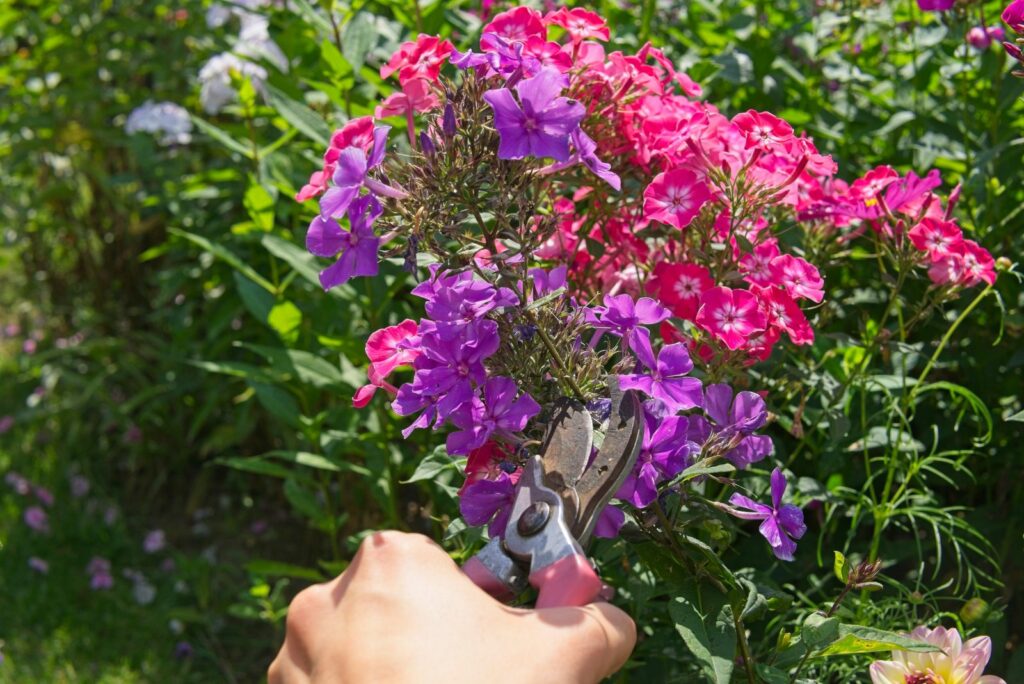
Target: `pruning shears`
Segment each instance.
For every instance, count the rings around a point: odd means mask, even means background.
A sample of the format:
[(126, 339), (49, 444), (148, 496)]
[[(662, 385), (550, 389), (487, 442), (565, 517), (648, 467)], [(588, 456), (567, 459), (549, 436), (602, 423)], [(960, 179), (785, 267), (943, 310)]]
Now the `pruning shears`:
[(636, 391), (622, 391), (613, 377), (610, 383), (610, 410), (607, 429), (599, 451), (594, 456), (594, 417), (581, 403), (566, 399), (558, 403), (539, 453), (528, 458), (516, 487), (511, 514), (502, 538), (494, 538), (462, 567), (472, 581), (498, 600), (510, 601), (522, 594), (528, 584), (539, 590), (536, 608), (586, 605), (605, 595), (607, 589), (597, 575), (585, 552), (603, 510), (635, 465), (642, 443), (642, 408)]

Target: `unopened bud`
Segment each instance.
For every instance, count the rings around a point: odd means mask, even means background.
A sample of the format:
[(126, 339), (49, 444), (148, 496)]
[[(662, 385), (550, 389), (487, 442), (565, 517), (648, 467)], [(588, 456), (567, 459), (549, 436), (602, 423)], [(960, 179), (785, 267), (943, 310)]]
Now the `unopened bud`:
[(972, 598), (965, 603), (960, 611), (960, 616), (966, 624), (970, 625), (978, 622), (984, 619), (989, 610), (988, 604), (983, 600), (979, 598)]
[(423, 153), (428, 156), (433, 156), (436, 152), (436, 147), (433, 141), (425, 131), (421, 131), (419, 137), (420, 146)]
[(447, 102), (444, 108), (442, 124), (442, 130), (445, 136), (449, 138), (455, 137), (456, 129), (456, 119), (454, 109), (450, 102)]

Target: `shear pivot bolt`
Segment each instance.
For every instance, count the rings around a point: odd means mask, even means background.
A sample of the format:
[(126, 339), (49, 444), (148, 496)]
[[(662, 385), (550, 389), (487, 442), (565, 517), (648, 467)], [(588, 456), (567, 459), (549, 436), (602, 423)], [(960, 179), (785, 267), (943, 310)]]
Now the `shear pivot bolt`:
[(543, 529), (549, 519), (550, 513), (550, 507), (548, 503), (541, 501), (536, 501), (529, 506), (521, 515), (517, 522), (517, 530), (521, 536), (528, 537), (536, 534)]

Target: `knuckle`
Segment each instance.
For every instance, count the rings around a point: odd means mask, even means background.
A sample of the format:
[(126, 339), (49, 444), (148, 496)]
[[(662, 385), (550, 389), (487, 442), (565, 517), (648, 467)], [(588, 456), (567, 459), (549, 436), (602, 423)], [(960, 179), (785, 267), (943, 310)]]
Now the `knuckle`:
[(317, 584), (309, 587), (299, 592), (293, 599), (289, 607), (286, 619), (286, 629), (288, 633), (301, 635), (306, 625), (316, 620), (320, 614), (329, 608), (329, 596), (326, 584)]

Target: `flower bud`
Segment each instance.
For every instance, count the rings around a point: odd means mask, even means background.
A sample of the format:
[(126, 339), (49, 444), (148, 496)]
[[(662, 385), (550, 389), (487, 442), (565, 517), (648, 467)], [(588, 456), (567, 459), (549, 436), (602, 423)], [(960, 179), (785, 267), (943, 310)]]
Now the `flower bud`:
[(436, 152), (436, 147), (433, 141), (427, 133), (426, 131), (421, 131), (419, 137), (420, 147), (424, 154), (428, 156), (433, 156)]
[(983, 27), (979, 26), (975, 26), (968, 31), (966, 38), (967, 43), (977, 50), (983, 51), (989, 48), (992, 43), (992, 39)]
[(454, 109), (449, 101), (444, 108), (442, 126), (443, 133), (448, 138), (454, 137), (456, 130), (456, 119)]

